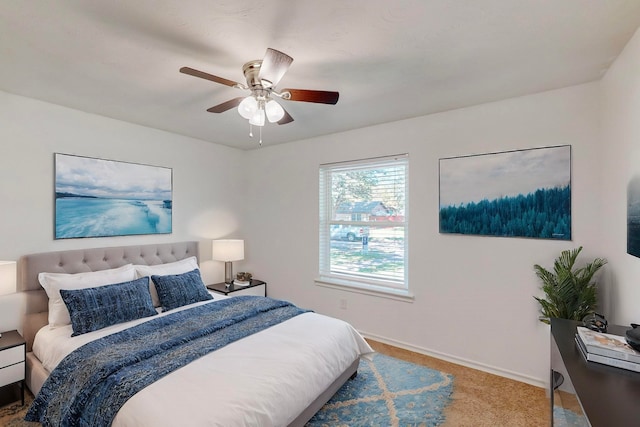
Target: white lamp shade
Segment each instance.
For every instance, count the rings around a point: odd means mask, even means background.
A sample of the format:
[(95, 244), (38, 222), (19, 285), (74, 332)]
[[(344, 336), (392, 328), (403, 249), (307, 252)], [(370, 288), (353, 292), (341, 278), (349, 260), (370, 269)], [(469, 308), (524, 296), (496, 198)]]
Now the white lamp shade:
[(0, 261), (0, 295), (4, 295), (16, 292), (16, 277), (17, 265), (15, 261)]
[(265, 112), (268, 119), (271, 123), (276, 122), (283, 118), (284, 114), (284, 109), (279, 103), (274, 100), (269, 100), (265, 105)]
[(265, 122), (265, 111), (262, 109), (258, 109), (249, 121), (249, 123), (255, 126), (264, 126)]
[(241, 116), (246, 119), (251, 119), (255, 114), (258, 109), (258, 103), (256, 99), (252, 96), (248, 96), (239, 103), (238, 107), (238, 111)]
[(226, 262), (244, 260), (244, 240), (226, 239), (212, 240), (212, 259), (214, 260)]

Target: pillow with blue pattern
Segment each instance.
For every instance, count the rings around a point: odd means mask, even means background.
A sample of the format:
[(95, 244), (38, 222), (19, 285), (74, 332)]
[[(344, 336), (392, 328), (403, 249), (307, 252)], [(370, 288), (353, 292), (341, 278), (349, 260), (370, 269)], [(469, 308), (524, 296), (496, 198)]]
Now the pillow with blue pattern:
[(202, 280), (199, 269), (195, 269), (186, 273), (171, 275), (152, 275), (151, 277), (156, 287), (163, 311), (171, 310), (186, 305), (201, 301), (209, 300), (213, 299)]
[(154, 308), (149, 290), (148, 276), (131, 281), (97, 287), (74, 290), (61, 289), (60, 294), (69, 312), (74, 336), (101, 329), (112, 325), (158, 314)]

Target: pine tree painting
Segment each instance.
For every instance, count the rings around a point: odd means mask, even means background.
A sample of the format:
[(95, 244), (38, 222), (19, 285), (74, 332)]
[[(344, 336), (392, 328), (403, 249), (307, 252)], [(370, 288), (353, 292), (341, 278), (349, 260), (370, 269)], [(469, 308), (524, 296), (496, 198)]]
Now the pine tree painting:
[(640, 175), (635, 175), (630, 181), (628, 186), (627, 205), (627, 253), (640, 258)]
[(440, 159), (440, 233), (571, 240), (571, 146), (558, 146), (470, 156)]

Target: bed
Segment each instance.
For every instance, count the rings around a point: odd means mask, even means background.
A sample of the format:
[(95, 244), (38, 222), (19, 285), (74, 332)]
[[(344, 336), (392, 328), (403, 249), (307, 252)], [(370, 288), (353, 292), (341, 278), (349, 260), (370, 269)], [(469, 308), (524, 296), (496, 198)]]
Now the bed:
[[(56, 376), (67, 363), (78, 363), (78, 372), (83, 371), (79, 364), (83, 356), (73, 361), (74, 349), (104, 346), (95, 344), (109, 339), (113, 348), (134, 344), (124, 341), (130, 332), (150, 327), (152, 323), (164, 323), (162, 331), (176, 327), (177, 319), (193, 312), (203, 316), (214, 316), (228, 323), (233, 305), (240, 305), (244, 313), (252, 312), (253, 307), (270, 305), (266, 310), (288, 310), (284, 320), (252, 320), (232, 326), (243, 334), (224, 345), (218, 344), (219, 338), (215, 338), (215, 349), (162, 376), (126, 399), (113, 418), (113, 426), (201, 425), (222, 426), (251, 425), (270, 426), (303, 426), (343, 384), (356, 374), (360, 357), (373, 352), (364, 339), (347, 323), (336, 319), (299, 309), (269, 298), (255, 297), (230, 298), (212, 293), (213, 299), (194, 302), (159, 314), (112, 324), (73, 336), (81, 320), (72, 309), (72, 325), (63, 323), (51, 328), (50, 300), (38, 278), (41, 272), (79, 277), (90, 272), (107, 273), (133, 265), (153, 269), (157, 287), (166, 278), (183, 277), (188, 273), (172, 275), (170, 266), (181, 264), (198, 257), (198, 242), (181, 242), (163, 244), (73, 250), (26, 255), (19, 261), (19, 281), (21, 291), (25, 293), (26, 313), (23, 325), (23, 334), (27, 344), (26, 369), (26, 384), (35, 395), (47, 395)], [(244, 336), (250, 324), (271, 326)], [(198, 324), (208, 324), (210, 317), (202, 317)], [(169, 275), (158, 274), (167, 265)], [(169, 357), (168, 351), (158, 357)], [(176, 350), (175, 355), (186, 353)], [(190, 345), (196, 349), (194, 340)]]

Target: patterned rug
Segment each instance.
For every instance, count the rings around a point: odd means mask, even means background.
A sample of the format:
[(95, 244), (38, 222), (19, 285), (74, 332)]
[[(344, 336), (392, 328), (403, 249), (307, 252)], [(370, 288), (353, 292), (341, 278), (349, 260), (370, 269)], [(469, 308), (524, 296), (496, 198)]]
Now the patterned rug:
[(25, 404), (23, 407), (19, 401), (0, 408), (0, 426), (5, 427), (24, 427), (39, 426), (39, 423), (26, 422), (23, 419), (26, 412), (33, 399), (32, 394), (27, 390), (25, 393)]
[(308, 423), (306, 427), (328, 427), (347, 426), (351, 427), (368, 426), (382, 426), (386, 427), (405, 426), (438, 426), (444, 422), (443, 410), (450, 401), (450, 397), (453, 390), (453, 376), (425, 367), (376, 353), (371, 361), (362, 358), (356, 379), (348, 381), (338, 392)]
[[(444, 422), (443, 410), (449, 402), (453, 387), (453, 376), (428, 368), (376, 353), (371, 362), (365, 359), (361, 360), (357, 377), (348, 381), (338, 392), (308, 423), (306, 427), (341, 427), (382, 426), (386, 427), (405, 426), (423, 426), (427, 427), (438, 426)], [(23, 421), (24, 415), (33, 398), (28, 391), (25, 395), (25, 406), (21, 406), (19, 402), (0, 408), (0, 427), (32, 427), (40, 424)]]
[(584, 415), (580, 415), (568, 409), (562, 408), (555, 405), (553, 409), (554, 417), (553, 415), (554, 423), (554, 427), (589, 427), (589, 424)]

